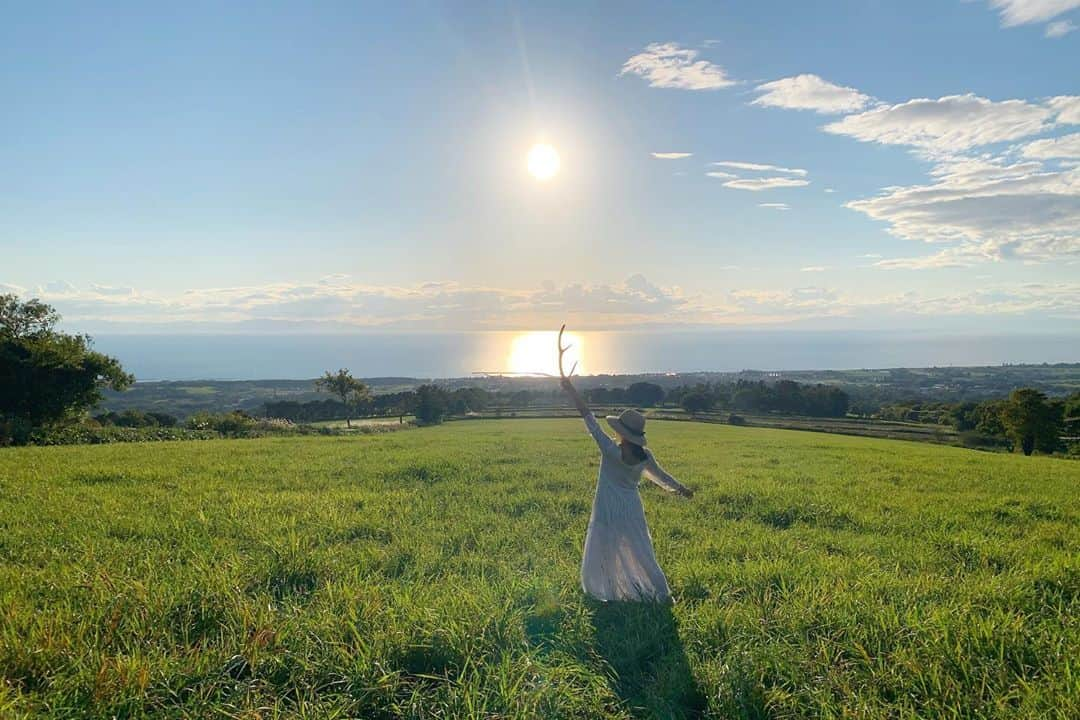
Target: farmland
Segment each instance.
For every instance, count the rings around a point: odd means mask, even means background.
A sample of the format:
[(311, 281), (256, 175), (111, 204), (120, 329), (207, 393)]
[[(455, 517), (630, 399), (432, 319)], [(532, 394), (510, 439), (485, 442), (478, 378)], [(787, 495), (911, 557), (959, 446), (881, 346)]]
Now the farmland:
[(390, 434), (10, 449), (0, 450), (0, 717), (745, 717), (1075, 717), (1080, 715), (1080, 464), (1065, 459), (982, 453), (927, 444), (724, 425), (654, 421), (649, 433), (661, 463), (698, 492), (690, 501), (642, 488), (656, 549), (678, 599), (673, 607), (599, 605), (583, 597), (576, 580), (598, 457), (578, 420), (517, 419), (457, 423)]

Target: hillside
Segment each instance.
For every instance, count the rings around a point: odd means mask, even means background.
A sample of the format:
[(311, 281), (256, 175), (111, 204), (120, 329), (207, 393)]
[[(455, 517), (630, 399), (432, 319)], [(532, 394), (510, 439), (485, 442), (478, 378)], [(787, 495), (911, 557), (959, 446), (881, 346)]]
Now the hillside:
[(600, 606), (583, 598), (576, 580), (597, 465), (596, 451), (576, 420), (516, 420), (453, 424), (384, 435), (9, 449), (0, 451), (0, 712), (3, 717), (559, 717), (1080, 717), (1080, 512), (1080, 465), (1066, 460), (982, 453), (915, 443), (703, 424), (654, 422), (649, 437), (666, 468), (699, 492), (692, 501), (642, 489), (658, 557), (679, 600), (673, 608)]

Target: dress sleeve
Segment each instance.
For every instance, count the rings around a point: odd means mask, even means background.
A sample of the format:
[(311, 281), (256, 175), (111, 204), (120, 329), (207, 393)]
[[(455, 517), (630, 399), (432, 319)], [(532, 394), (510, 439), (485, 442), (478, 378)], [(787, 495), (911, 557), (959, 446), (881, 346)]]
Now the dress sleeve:
[(608, 434), (604, 432), (593, 414), (590, 412), (584, 415), (584, 421), (587, 429), (597, 444), (603, 454), (609, 454), (613, 451), (618, 451), (618, 447)]
[(682, 492), (687, 489), (660, 466), (651, 452), (647, 451), (647, 458), (644, 472), (653, 483), (670, 492)]

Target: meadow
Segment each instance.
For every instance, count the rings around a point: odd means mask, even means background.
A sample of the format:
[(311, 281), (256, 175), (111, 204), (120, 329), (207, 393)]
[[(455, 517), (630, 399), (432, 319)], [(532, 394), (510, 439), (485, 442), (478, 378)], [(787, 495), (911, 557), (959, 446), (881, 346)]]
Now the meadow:
[(518, 419), (462, 422), (389, 434), (5, 449), (0, 452), (0, 717), (487, 718), (751, 718), (1080, 717), (1080, 463), (1062, 459), (995, 454), (910, 442), (681, 422), (653, 422), (649, 437), (665, 467), (698, 492), (691, 501), (642, 488), (656, 549), (678, 599), (674, 606), (601, 605), (583, 597), (576, 579), (599, 457), (579, 420)]

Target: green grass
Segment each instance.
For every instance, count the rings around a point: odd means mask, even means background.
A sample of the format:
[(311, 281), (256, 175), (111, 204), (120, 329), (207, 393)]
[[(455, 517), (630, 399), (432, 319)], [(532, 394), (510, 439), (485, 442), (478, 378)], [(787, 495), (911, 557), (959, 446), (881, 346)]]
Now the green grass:
[(872, 717), (877, 718), (1080, 717), (1080, 462), (991, 454), (914, 443), (688, 423), (656, 422), (649, 435), (667, 468), (699, 491), (690, 501), (642, 489), (658, 556), (679, 599), (674, 607), (599, 605), (584, 598), (576, 583), (598, 455), (579, 423), (563, 419), (470, 422), (384, 435), (14, 449), (0, 451), (0, 717), (94, 717), (379, 718)]

